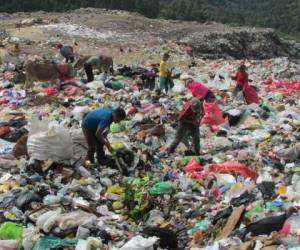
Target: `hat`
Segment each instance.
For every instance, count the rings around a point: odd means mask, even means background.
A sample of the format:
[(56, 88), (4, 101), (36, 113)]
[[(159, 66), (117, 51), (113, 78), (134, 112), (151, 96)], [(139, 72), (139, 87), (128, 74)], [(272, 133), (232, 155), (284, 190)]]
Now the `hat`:
[(190, 101), (190, 105), (193, 112), (199, 112), (201, 109), (201, 102), (198, 98), (194, 98)]

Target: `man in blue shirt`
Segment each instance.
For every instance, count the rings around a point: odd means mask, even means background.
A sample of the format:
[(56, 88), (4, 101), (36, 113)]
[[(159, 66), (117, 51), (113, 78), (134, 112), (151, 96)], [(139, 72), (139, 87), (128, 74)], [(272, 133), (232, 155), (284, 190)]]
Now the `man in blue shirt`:
[(104, 146), (106, 146), (109, 151), (114, 152), (109, 142), (106, 137), (107, 137), (108, 130), (105, 129), (110, 127), (112, 122), (118, 123), (126, 118), (126, 113), (123, 108), (118, 108), (114, 110), (109, 108), (101, 108), (90, 112), (85, 115), (82, 122), (82, 129), (88, 145), (88, 151), (86, 159), (92, 163), (94, 163), (94, 155), (96, 150), (97, 155), (97, 159), (99, 164), (104, 164), (105, 160)]

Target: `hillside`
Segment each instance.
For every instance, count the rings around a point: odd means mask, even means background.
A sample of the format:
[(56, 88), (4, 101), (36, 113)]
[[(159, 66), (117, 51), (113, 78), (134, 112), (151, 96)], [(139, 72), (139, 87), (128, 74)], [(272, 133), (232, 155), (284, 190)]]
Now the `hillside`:
[(240, 0), (125, 0), (66, 0), (62, 1), (56, 0), (14, 0), (8, 1), (4, 0), (0, 0), (0, 12), (33, 11), (41, 10), (48, 11), (65, 11), (82, 7), (92, 7), (114, 9), (118, 9), (138, 12), (148, 17), (153, 18), (177, 19), (182, 20), (194, 20), (203, 22), (214, 21), (236, 25), (242, 25), (260, 27), (267, 27), (274, 28), (280, 33), (295, 38), (300, 38), (300, 20), (299, 16), (300, 10), (300, 1), (298, 0)]
[[(231, 27), (227, 25), (218, 23), (205, 23), (182, 21), (175, 21), (160, 19), (150, 19), (138, 14), (120, 11), (90, 8), (84, 8), (65, 13), (53, 12), (20, 12), (12, 14), (0, 13), (0, 19), (6, 33), (21, 40), (21, 46), (26, 54), (38, 53), (49, 53), (44, 50), (46, 42), (52, 47), (58, 39), (73, 44), (75, 39), (80, 46), (75, 50), (84, 54), (94, 53), (100, 48), (105, 50), (104, 52), (118, 56), (120, 48), (130, 49), (134, 62), (138, 61), (148, 53), (155, 54), (158, 60), (164, 50), (172, 51), (176, 54), (182, 54), (176, 48), (184, 49), (188, 45), (194, 48), (195, 56), (208, 59), (224, 58), (229, 59), (264, 59), (282, 57), (299, 58), (300, 45), (294, 42), (283, 41), (270, 29), (239, 27)], [(94, 51), (89, 51), (88, 48), (94, 48)], [(130, 61), (127, 56), (126, 62)]]

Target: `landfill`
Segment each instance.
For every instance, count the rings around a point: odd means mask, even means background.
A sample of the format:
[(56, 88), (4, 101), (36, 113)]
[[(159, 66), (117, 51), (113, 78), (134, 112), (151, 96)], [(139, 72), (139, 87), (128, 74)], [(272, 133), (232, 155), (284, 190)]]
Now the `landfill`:
[[(2, 58), (0, 70), (0, 249), (48, 250), (53, 249), (100, 250), (203, 249), (257, 250), (286, 249), (300, 249), (300, 61), (284, 58), (277, 58), (266, 60), (204, 60), (196, 57), (191, 68), (179, 64), (173, 69), (174, 87), (168, 94), (158, 93), (159, 80), (156, 76), (154, 89), (139, 76), (153, 69), (153, 65), (146, 60), (136, 67), (114, 64), (114, 76), (96, 72), (94, 82), (85, 83), (85, 75), (79, 70), (69, 79), (59, 76), (60, 85), (53, 81), (36, 81), (28, 90), (24, 86), (26, 76), (25, 68), (15, 62)], [(167, 154), (167, 147), (173, 141), (179, 113), (185, 102), (192, 96), (185, 86), (185, 81), (188, 77), (203, 83), (213, 91), (217, 100), (215, 104), (204, 103), (205, 114), (200, 127), (200, 155), (193, 155), (190, 142), (181, 143), (174, 154)], [(116, 107), (123, 106), (127, 114), (126, 120), (110, 126), (109, 140), (117, 153), (113, 156), (108, 153), (109, 159), (105, 165), (85, 165), (87, 146), (80, 126), (84, 114), (99, 107)], [(246, 65), (251, 85), (258, 91), (259, 103), (247, 104), (243, 96), (233, 97), (234, 82), (231, 78), (242, 63)], [(182, 46), (169, 43), (155, 53), (162, 54), (166, 48), (172, 57), (189, 64), (191, 58), (182, 51)], [(41, 55), (30, 55), (26, 60), (34, 59), (43, 60)], [(86, 30), (71, 26), (72, 32), (81, 32)], [(63, 64), (63, 58), (55, 57), (56, 63)], [(98, 34), (102, 39), (109, 35)], [(60, 29), (60, 23), (55, 28)]]

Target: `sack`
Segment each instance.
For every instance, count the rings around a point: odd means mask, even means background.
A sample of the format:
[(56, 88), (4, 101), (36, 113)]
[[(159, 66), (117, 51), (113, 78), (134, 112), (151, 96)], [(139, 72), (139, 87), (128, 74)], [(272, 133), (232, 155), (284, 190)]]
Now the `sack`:
[(245, 100), (247, 104), (256, 103), (258, 104), (259, 102), (259, 98), (256, 91), (254, 87), (247, 84), (247, 85), (244, 86), (243, 92)]
[(73, 148), (71, 135), (67, 129), (61, 126), (53, 126), (55, 125), (49, 126), (48, 122), (42, 121), (33, 121), (30, 130), (30, 134), (28, 138), (27, 145), (28, 152), (29, 156), (37, 160), (51, 160), (55, 161), (72, 159), (73, 155)]
[(217, 102), (211, 102), (213, 103), (205, 102), (203, 104), (204, 113), (204, 117), (202, 119), (201, 124), (207, 124), (211, 126), (217, 126), (224, 123), (225, 121), (224, 117), (223, 119), (223, 114), (218, 105)]

